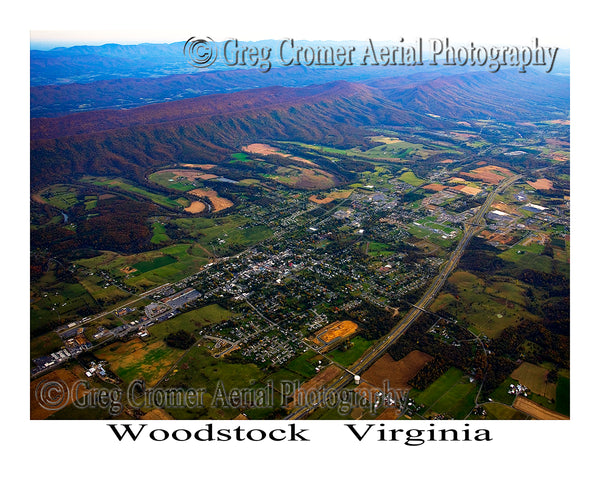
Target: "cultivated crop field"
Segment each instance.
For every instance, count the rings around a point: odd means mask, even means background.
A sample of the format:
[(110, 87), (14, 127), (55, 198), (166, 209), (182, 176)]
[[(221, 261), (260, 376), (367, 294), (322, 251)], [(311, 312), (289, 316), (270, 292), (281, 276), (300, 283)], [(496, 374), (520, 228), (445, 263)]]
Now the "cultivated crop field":
[(394, 361), (390, 354), (386, 354), (374, 363), (362, 376), (363, 379), (376, 387), (383, 388), (385, 382), (389, 382), (389, 386), (394, 389), (405, 390), (410, 388), (408, 383), (428, 362), (432, 360), (431, 356), (418, 350), (414, 350), (398, 361)]
[(415, 390), (411, 391), (411, 396), (414, 396), (416, 404), (424, 404), (426, 409), (419, 414), (425, 417), (432, 414), (445, 414), (457, 419), (466, 418), (473, 407), (476, 394), (476, 384), (469, 381), (460, 370), (452, 367), (422, 392), (418, 393)]
[(144, 379), (148, 387), (154, 386), (177, 360), (184, 351), (169, 348), (162, 340), (154, 338), (144, 341), (138, 338), (125, 342), (117, 342), (98, 350), (95, 354), (99, 359), (109, 361), (110, 369), (122, 379), (126, 385), (135, 380)]

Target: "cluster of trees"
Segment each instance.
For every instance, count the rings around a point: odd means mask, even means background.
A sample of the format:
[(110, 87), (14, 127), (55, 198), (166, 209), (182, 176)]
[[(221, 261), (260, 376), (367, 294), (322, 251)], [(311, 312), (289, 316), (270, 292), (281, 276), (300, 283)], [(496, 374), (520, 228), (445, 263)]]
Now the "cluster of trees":
[(354, 309), (347, 312), (341, 312), (346, 319), (351, 320), (360, 325), (361, 329), (361, 336), (369, 340), (374, 340), (381, 337), (391, 330), (399, 318), (392, 318), (392, 312), (367, 302), (362, 302), (359, 306)]
[[(525, 359), (534, 363), (540, 363), (545, 361), (549, 361), (555, 364), (560, 368), (569, 368), (570, 359), (570, 342), (567, 336), (554, 333), (541, 323), (527, 320), (522, 322), (518, 325), (509, 327), (503, 331), (498, 338), (491, 340), (490, 345), (490, 349), (497, 355), (502, 355), (508, 358), (515, 359), (521, 356), (525, 356)], [(533, 343), (539, 347), (525, 352), (521, 346), (527, 340)]]
[(174, 333), (171, 333), (165, 337), (165, 343), (172, 348), (176, 348), (185, 350), (191, 347), (195, 343), (196, 339), (194, 335), (182, 329)]

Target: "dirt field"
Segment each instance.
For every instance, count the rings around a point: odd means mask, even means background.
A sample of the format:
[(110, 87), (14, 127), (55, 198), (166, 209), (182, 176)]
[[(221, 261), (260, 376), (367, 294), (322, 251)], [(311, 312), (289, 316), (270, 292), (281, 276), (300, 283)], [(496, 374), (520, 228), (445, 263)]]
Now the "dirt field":
[(318, 166), (313, 162), (303, 158), (279, 151), (275, 148), (267, 144), (263, 144), (255, 143), (242, 148), (242, 150), (248, 153), (252, 153), (262, 155), (276, 155), (300, 162), (309, 165), (314, 166)]
[(502, 211), (506, 213), (517, 215), (519, 215), (518, 211), (515, 207), (508, 205), (503, 202), (496, 202), (492, 204), (492, 208), (495, 209)]
[(210, 201), (213, 206), (213, 211), (217, 212), (233, 206), (233, 202), (227, 199), (218, 196), (217, 192), (211, 189), (194, 189), (187, 193), (200, 197), (207, 197)]
[(440, 184), (430, 184), (422, 187), (423, 189), (430, 190), (438, 192), (443, 190), (448, 187)]
[(568, 420), (569, 417), (547, 409), (532, 401), (523, 397), (519, 396), (513, 404), (513, 408), (514, 408), (530, 416), (535, 419), (544, 420)]
[(537, 190), (549, 190), (553, 188), (553, 182), (549, 180), (545, 179), (538, 179), (534, 182), (528, 181), (526, 183)]
[(402, 390), (410, 388), (408, 383), (418, 372), (422, 368), (433, 358), (429, 355), (418, 350), (414, 350), (398, 361), (394, 361), (392, 357), (388, 354), (385, 355), (376, 362), (362, 375), (362, 379), (370, 384), (379, 388), (384, 386), (384, 381), (388, 380), (390, 388)]
[(199, 168), (204, 170), (208, 170), (215, 167), (217, 165), (213, 164), (181, 164), (181, 166), (191, 168)]
[(31, 198), (36, 202), (42, 204), (46, 204), (47, 202), (37, 193), (33, 194), (32, 193)]
[(164, 410), (160, 408), (156, 408), (152, 410), (151, 410), (144, 415), (139, 419), (143, 420), (174, 420), (174, 418)]
[(548, 370), (544, 368), (524, 361), (519, 367), (512, 372), (511, 377), (517, 380), (523, 385), (527, 386), (533, 392), (550, 399), (555, 399), (556, 395), (556, 384), (548, 384), (546, 381)]
[(297, 404), (299, 392), (300, 393), (308, 394), (306, 392), (317, 391), (338, 376), (342, 374), (342, 370), (334, 365), (330, 365), (330, 366), (318, 373), (317, 375), (301, 385), (294, 395), (294, 399), (286, 406), (289, 408), (294, 408)]
[(316, 195), (312, 195), (308, 198), (311, 201), (318, 204), (327, 204), (335, 200), (339, 199), (343, 199), (347, 198), (352, 194), (353, 190), (346, 190), (344, 191), (332, 192), (323, 198), (318, 198), (320, 197)]
[(194, 201), (187, 207), (183, 210), (189, 213), (199, 213), (203, 212), (206, 208), (205, 204), (202, 202), (198, 201)]
[(497, 242), (503, 245), (513, 244), (514, 242), (518, 240), (518, 237), (509, 234), (504, 234), (502, 233), (498, 234), (491, 234), (487, 239), (493, 242)]
[(465, 179), (458, 177), (453, 177), (448, 180), (448, 181), (452, 183), (467, 183)]
[(324, 345), (329, 343), (338, 338), (343, 338), (352, 335), (358, 328), (357, 324), (351, 321), (336, 321), (315, 333), (313, 342), (319, 345)]
[(121, 267), (120, 271), (126, 274), (130, 274), (133, 273), (137, 271), (138, 270), (130, 266), (126, 266), (122, 268)]
[[(47, 374), (35, 380), (30, 383), (30, 419), (35, 420), (40, 420), (45, 419), (58, 410), (65, 407), (70, 404), (77, 398), (81, 398), (85, 393), (85, 389), (77, 387), (80, 378), (70, 370), (64, 369), (58, 369)], [(79, 369), (83, 373), (82, 367), (74, 367)]]
[(450, 189), (457, 191), (461, 193), (474, 196), (481, 192), (481, 189), (480, 189), (476, 187), (464, 186), (453, 186), (455, 187), (450, 187)]
[(393, 407), (388, 407), (375, 419), (378, 420), (394, 420), (398, 418), (399, 414), (397, 409)]
[(471, 170), (470, 172), (462, 172), (462, 174), (471, 178), (477, 179), (487, 183), (495, 185), (499, 183), (507, 177), (512, 175), (513, 173), (506, 168), (490, 165)]
[(277, 149), (267, 144), (254, 143), (246, 146), (242, 148), (242, 151), (262, 155), (283, 155)]

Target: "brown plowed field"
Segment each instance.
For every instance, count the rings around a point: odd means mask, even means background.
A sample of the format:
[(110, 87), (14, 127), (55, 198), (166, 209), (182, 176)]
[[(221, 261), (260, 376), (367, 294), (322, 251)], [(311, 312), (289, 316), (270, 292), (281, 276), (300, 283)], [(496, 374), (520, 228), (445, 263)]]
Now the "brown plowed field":
[(448, 187), (440, 184), (430, 184), (422, 187), (424, 189), (430, 190), (438, 192), (443, 190)]
[(379, 388), (384, 386), (384, 383), (387, 379), (390, 388), (401, 390), (410, 388), (408, 383), (433, 357), (423, 352), (414, 350), (398, 361), (394, 361), (390, 354), (385, 355), (376, 362), (362, 375), (362, 379), (371, 384)]
[(514, 408), (530, 416), (535, 419), (544, 420), (568, 420), (569, 417), (550, 410), (536, 403), (529, 399), (520, 396), (518, 396), (513, 404), (513, 408)]
[(537, 190), (549, 190), (553, 188), (553, 182), (549, 180), (545, 179), (538, 179), (534, 182), (528, 181), (526, 183), (531, 186)]
[[(227, 199), (218, 196), (217, 192), (211, 189), (202, 189), (200, 188), (189, 191), (188, 193), (194, 195), (198, 197), (207, 197), (210, 201), (214, 208), (214, 212), (217, 212), (233, 206), (233, 202)], [(197, 203), (196, 201), (192, 203)]]
[[(40, 420), (45, 419), (51, 415), (56, 411), (69, 405), (77, 398), (81, 398), (86, 392), (82, 385), (78, 388), (78, 382), (81, 382), (80, 378), (71, 371), (63, 368), (51, 372), (35, 380), (30, 383), (30, 419), (35, 420)], [(74, 367), (80, 370), (83, 373), (82, 367)]]
[(335, 365), (331, 365), (320, 372), (315, 376), (302, 384), (294, 394), (294, 399), (286, 406), (289, 408), (295, 408), (297, 401), (299, 392), (304, 392), (304, 395), (312, 391), (317, 391), (324, 386), (343, 373), (341, 369)]

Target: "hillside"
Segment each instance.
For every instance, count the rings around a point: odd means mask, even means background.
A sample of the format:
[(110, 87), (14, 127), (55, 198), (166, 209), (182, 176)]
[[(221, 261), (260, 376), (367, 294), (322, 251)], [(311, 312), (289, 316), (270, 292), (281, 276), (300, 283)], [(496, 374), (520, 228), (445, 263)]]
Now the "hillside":
[(243, 145), (268, 139), (306, 141), (338, 146), (354, 146), (362, 143), (364, 135), (362, 127), (380, 125), (406, 125), (441, 128), (445, 123), (425, 115), (411, 113), (378, 96), (376, 91), (364, 85), (345, 82), (299, 88), (275, 87), (169, 102), (126, 110), (104, 110), (48, 119), (32, 119), (31, 124), (31, 158), (32, 186), (38, 186), (51, 182), (64, 181), (77, 174), (124, 175), (131, 178), (140, 178), (148, 167), (180, 162), (194, 163), (200, 160), (218, 163)]

